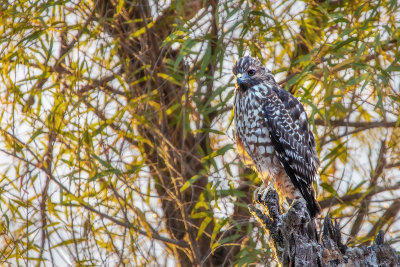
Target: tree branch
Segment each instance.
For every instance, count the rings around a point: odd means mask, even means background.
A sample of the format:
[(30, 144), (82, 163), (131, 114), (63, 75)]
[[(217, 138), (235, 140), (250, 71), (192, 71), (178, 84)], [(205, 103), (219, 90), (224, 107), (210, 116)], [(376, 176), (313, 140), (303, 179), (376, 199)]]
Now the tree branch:
[(378, 234), (375, 245), (352, 248), (342, 245), (340, 227), (328, 217), (325, 218), (323, 226), (321, 238), (318, 238), (316, 227), (315, 220), (309, 216), (305, 203), (302, 201), (295, 201), (286, 214), (282, 214), (279, 207), (279, 197), (275, 190), (271, 190), (266, 193), (264, 200), (260, 195), (257, 200), (259, 208), (249, 204), (250, 212), (262, 225), (270, 234), (272, 241), (272, 247), (276, 255), (279, 262), (284, 266), (397, 266), (400, 262), (400, 257), (392, 247), (383, 241), (383, 232)]
[(367, 237), (371, 237), (376, 233), (378, 229), (382, 228), (383, 225), (389, 223), (393, 222), (393, 218), (395, 218), (400, 211), (400, 199), (396, 199), (392, 204), (385, 212), (382, 217), (379, 218), (367, 235)]
[[(360, 230), (365, 217), (367, 216), (372, 196), (368, 195), (362, 199), (360, 208), (357, 216), (354, 222), (350, 232), (350, 239), (355, 239), (358, 234)], [(384, 170), (386, 163), (386, 154), (387, 148), (385, 139), (381, 141), (381, 146), (377, 163), (377, 165), (374, 170), (369, 181), (369, 189), (376, 188), (378, 179)]]
[(374, 128), (383, 127), (387, 128), (392, 127), (396, 127), (398, 123), (398, 122), (394, 121), (390, 122), (382, 121), (362, 122), (349, 122), (345, 120), (334, 120), (326, 121), (321, 119), (317, 119), (313, 122), (317, 125), (322, 126), (326, 126), (330, 125), (333, 127), (338, 127), (343, 126), (361, 128), (369, 129)]
[(364, 196), (372, 196), (378, 194), (382, 192), (400, 189), (400, 182), (398, 182), (398, 183), (392, 186), (388, 187), (376, 187), (366, 194), (366, 192), (357, 193), (353, 194), (345, 195), (341, 197), (332, 197), (321, 200), (319, 203), (322, 209), (328, 208), (328, 207), (336, 205), (347, 202), (351, 202), (359, 199)]

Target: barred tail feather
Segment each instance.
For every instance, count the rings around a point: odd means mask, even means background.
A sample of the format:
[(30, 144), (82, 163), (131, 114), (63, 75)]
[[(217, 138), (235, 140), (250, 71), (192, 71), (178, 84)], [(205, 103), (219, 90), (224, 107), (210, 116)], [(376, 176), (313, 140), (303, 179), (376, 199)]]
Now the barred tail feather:
[[(318, 202), (315, 197), (315, 192), (312, 186), (311, 185), (310, 190), (302, 190), (301, 193), (306, 201), (308, 210), (309, 210), (310, 216), (313, 218), (320, 214), (321, 210), (321, 208)], [(302, 192), (305, 191), (307, 192)]]

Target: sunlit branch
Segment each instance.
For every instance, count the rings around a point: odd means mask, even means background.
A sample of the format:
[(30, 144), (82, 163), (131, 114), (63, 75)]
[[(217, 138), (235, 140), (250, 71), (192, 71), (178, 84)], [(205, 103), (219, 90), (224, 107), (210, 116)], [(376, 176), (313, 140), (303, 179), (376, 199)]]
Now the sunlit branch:
[(360, 199), (361, 197), (366, 196), (372, 196), (378, 194), (382, 192), (390, 191), (400, 189), (400, 181), (396, 184), (391, 186), (385, 187), (376, 187), (369, 192), (364, 192), (346, 195), (340, 197), (336, 197), (328, 198), (318, 201), (322, 209), (328, 208), (328, 207), (341, 204), (344, 203), (352, 202)]

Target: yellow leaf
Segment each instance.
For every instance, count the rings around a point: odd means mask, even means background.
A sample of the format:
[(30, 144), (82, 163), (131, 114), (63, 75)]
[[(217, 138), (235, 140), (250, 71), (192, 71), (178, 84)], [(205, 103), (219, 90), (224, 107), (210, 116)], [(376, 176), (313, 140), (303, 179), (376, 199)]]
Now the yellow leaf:
[(147, 29), (150, 29), (155, 23), (155, 21), (153, 21), (149, 23), (148, 22), (147, 27), (143, 27), (136, 31), (130, 35), (130, 38), (136, 38), (141, 35), (145, 33)]
[(175, 79), (171, 76), (167, 74), (163, 73), (158, 73), (157, 75), (161, 78), (169, 81), (174, 84), (179, 85), (177, 86), (181, 86), (181, 83)]

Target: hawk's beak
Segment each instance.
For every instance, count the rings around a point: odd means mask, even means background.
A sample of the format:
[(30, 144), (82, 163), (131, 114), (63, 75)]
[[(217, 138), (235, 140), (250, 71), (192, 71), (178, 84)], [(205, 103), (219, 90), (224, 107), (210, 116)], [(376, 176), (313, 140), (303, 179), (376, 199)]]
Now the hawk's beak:
[(242, 73), (238, 73), (236, 77), (236, 83), (238, 87), (241, 83), (242, 81)]

